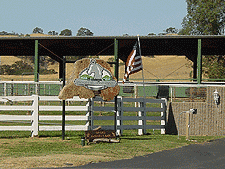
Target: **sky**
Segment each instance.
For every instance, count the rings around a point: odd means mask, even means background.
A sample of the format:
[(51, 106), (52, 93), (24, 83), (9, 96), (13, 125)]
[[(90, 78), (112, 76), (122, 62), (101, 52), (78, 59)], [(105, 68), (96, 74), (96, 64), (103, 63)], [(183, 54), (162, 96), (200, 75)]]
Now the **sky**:
[(78, 30), (82, 27), (89, 29), (96, 36), (121, 36), (125, 34), (132, 36), (138, 35), (143, 36), (148, 35), (148, 33), (154, 33), (156, 34), (161, 33), (169, 27), (175, 27), (177, 30), (182, 28), (181, 23), (187, 12), (186, 8), (187, 6), (185, 0), (0, 0), (0, 31), (13, 32), (20, 34), (32, 34), (34, 27), (41, 27), (46, 35), (50, 31), (57, 31), (59, 34), (63, 29), (68, 29), (72, 30), (72, 35), (76, 36)]

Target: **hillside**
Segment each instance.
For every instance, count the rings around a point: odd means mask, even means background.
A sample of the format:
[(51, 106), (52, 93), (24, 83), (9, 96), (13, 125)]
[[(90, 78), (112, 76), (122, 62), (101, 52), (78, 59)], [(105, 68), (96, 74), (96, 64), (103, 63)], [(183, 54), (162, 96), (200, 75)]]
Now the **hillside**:
[[(185, 65), (190, 64), (190, 61), (183, 56), (155, 56), (154, 58), (146, 57), (142, 57), (143, 64), (144, 70), (144, 78), (147, 79), (184, 79), (190, 78), (190, 73), (192, 69), (192, 68)], [(33, 75), (26, 75), (22, 76), (16, 75), (1, 75), (0, 78), (3, 81), (7, 81), (12, 79), (15, 81), (24, 80), (29, 80), (33, 81), (34, 77)], [(1, 56), (1, 65), (8, 64), (12, 64), (20, 60), (19, 58), (12, 56)], [(40, 81), (57, 81), (58, 79), (58, 74), (53, 74), (49, 75), (40, 75)], [(73, 70), (73, 64), (71, 63), (66, 65), (66, 78), (67, 80), (70, 76), (70, 75)], [(137, 73), (130, 76), (130, 79), (141, 79), (142, 77), (142, 73), (141, 71)], [(122, 79), (124, 75), (124, 65), (119, 67), (119, 78)], [(53, 65), (49, 65), (48, 69), (53, 69), (57, 72), (59, 72), (58, 67), (58, 63), (57, 63)], [(100, 57), (100, 58), (106, 61), (109, 59), (109, 56)], [(113, 67), (112, 70), (113, 72)]]
[[(155, 56), (154, 58), (146, 57), (142, 57), (142, 60), (144, 72), (144, 78), (147, 79), (185, 79), (189, 78), (192, 68), (187, 66), (187, 64), (190, 64), (190, 61), (184, 56)], [(130, 78), (131, 79), (141, 79), (142, 77), (142, 71), (140, 71), (136, 73), (131, 75)], [(122, 79), (124, 75), (125, 70), (125, 66), (120, 66), (119, 72), (121, 72), (119, 76), (120, 79)], [(176, 71), (173, 73), (171, 72)]]

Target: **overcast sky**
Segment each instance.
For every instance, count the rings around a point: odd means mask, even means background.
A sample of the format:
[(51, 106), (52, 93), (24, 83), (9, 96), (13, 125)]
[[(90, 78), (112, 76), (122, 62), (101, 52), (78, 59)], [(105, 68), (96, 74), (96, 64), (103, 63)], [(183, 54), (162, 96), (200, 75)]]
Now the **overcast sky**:
[(161, 33), (168, 27), (174, 27), (178, 29), (182, 28), (181, 23), (186, 14), (186, 0), (0, 0), (0, 31), (13, 32), (27, 34), (31, 34), (35, 27), (41, 27), (46, 35), (50, 30), (54, 30), (60, 33), (64, 29), (71, 29), (73, 36), (75, 36), (79, 28), (84, 27), (90, 29), (94, 34), (94, 36), (119, 36), (125, 34), (134, 35), (138, 34), (142, 36), (152, 33), (156, 34)]

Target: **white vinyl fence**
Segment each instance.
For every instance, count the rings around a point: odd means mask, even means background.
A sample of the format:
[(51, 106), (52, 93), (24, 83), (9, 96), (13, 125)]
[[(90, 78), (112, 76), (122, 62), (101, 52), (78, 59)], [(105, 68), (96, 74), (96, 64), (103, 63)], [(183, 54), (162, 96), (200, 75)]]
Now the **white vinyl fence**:
[[(166, 116), (166, 101), (163, 99), (154, 99), (132, 98), (126, 98), (118, 97), (117, 102), (117, 107), (116, 126), (117, 134), (122, 134), (123, 130), (138, 129), (138, 134), (141, 135), (146, 133), (146, 129), (161, 129), (161, 134), (165, 134)], [(63, 129), (61, 125), (52, 126), (46, 125), (39, 125), (39, 121), (62, 121), (62, 115), (39, 115), (38, 112), (41, 111), (62, 111), (62, 106), (51, 106), (53, 105), (43, 106), (39, 105), (39, 101), (60, 101), (57, 96), (43, 96), (33, 95), (31, 96), (0, 96), (0, 102), (10, 102), (10, 103), (22, 101), (32, 101), (32, 106), (6, 105), (0, 105), (0, 111), (31, 111), (31, 115), (0, 115), (0, 121), (30, 121), (32, 126), (0, 126), (0, 131), (31, 131), (31, 136), (37, 136), (39, 131), (59, 131)], [(98, 101), (104, 102), (101, 98), (87, 99), (80, 99), (79, 97), (75, 97), (72, 99), (67, 99), (67, 101), (87, 101), (86, 106), (66, 106), (66, 111), (85, 111), (87, 115), (79, 116), (66, 115), (66, 121), (86, 121), (86, 125), (66, 125), (64, 130), (79, 131), (83, 131), (92, 130), (99, 126), (94, 126), (94, 120), (115, 120), (114, 116), (94, 116), (92, 112), (97, 111), (115, 112), (115, 107), (94, 106), (94, 102)], [(139, 125), (123, 125), (123, 120), (137, 120)], [(161, 120), (161, 125), (146, 125), (146, 120)], [(126, 102), (138, 102), (139, 107), (125, 107), (122, 105)], [(134, 111), (138, 112), (138, 116), (123, 116), (124, 111)], [(146, 107), (146, 103), (160, 103), (162, 108)], [(146, 116), (146, 112), (161, 112), (161, 116), (151, 117), (153, 116)], [(105, 130), (109, 129), (114, 130), (114, 125), (110, 126), (100, 126)]]
[[(39, 126), (39, 121), (53, 121), (62, 120), (62, 116), (60, 115), (50, 115), (52, 116), (45, 115), (39, 116), (38, 112), (41, 111), (62, 111), (62, 106), (39, 106), (38, 102), (41, 101), (60, 101), (57, 96), (43, 96), (34, 95), (30, 96), (0, 96), (0, 102), (12, 102), (10, 103), (17, 101), (19, 102), (24, 101), (33, 101), (32, 105), (30, 106), (21, 106), (1, 105), (0, 108), (1, 111), (31, 111), (31, 115), (0, 115), (0, 121), (27, 121), (27, 120), (31, 121), (31, 126), (0, 126), (0, 131), (7, 131), (5, 130), (12, 131), (31, 131), (31, 135), (32, 137), (38, 135), (38, 131), (51, 131), (62, 130), (62, 126)], [(87, 112), (88, 108), (88, 106), (66, 106), (66, 111), (82, 111)], [(85, 125), (73, 125), (69, 126), (65, 126), (66, 131), (67, 130), (86, 130), (89, 128)], [(86, 120), (87, 122), (88, 117), (86, 116), (69, 116), (69, 115), (65, 117), (67, 121)], [(78, 97), (74, 97), (73, 99), (69, 99), (66, 101), (89, 101), (86, 99), (81, 99)]]

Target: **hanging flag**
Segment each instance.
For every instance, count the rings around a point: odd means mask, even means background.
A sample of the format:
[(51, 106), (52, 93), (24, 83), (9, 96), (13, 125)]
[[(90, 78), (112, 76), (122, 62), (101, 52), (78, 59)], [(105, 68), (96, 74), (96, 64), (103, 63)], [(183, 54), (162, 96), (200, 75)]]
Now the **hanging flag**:
[(123, 80), (123, 85), (126, 80), (128, 76), (139, 71), (143, 69), (141, 55), (140, 56), (140, 51), (138, 43), (136, 41), (136, 43), (133, 48), (132, 52), (130, 54), (127, 59), (126, 66), (126, 70)]

